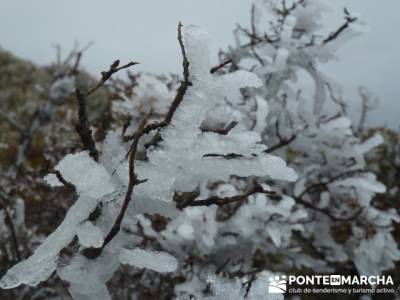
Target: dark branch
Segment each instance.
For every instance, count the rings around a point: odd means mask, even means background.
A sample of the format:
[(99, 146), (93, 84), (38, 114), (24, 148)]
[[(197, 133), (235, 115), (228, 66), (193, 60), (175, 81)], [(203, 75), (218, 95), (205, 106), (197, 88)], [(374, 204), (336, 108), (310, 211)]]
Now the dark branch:
[(134, 169), (134, 164), (136, 156), (139, 140), (143, 136), (145, 127), (151, 112), (143, 118), (138, 127), (134, 135), (135, 136), (129, 151), (129, 181), (127, 191), (120, 211), (111, 229), (104, 239), (103, 244), (100, 248), (88, 248), (84, 250), (83, 254), (90, 258), (95, 258), (99, 256), (106, 245), (112, 241), (114, 237), (118, 234), (121, 228), (121, 225), (127, 209), (132, 199), (133, 194), (133, 190), (135, 186), (145, 182), (148, 180), (140, 180), (138, 179)]
[(278, 137), (279, 141), (278, 143), (274, 145), (263, 151), (265, 153), (270, 153), (278, 149), (288, 145), (292, 142), (297, 138), (297, 135), (295, 134), (288, 138), (282, 137), (279, 127), (279, 121), (278, 119), (275, 123), (276, 136)]
[(76, 188), (75, 185), (66, 180), (58, 170), (49, 170), (48, 173), (53, 174), (54, 174), (61, 183), (68, 188), (74, 192), (76, 192)]
[(215, 274), (220, 274), (225, 267), (231, 262), (231, 258), (229, 256), (217, 269), (215, 272)]
[(98, 89), (103, 86), (106, 81), (111, 78), (111, 76), (121, 70), (126, 69), (132, 66), (139, 64), (138, 62), (131, 62), (122, 66), (119, 67), (120, 62), (119, 60), (115, 60), (110, 66), (109, 70), (101, 72), (101, 78), (97, 84), (87, 90), (84, 94), (85, 98), (93, 93)]
[[(191, 83), (189, 80), (189, 62), (187, 56), (186, 51), (183, 40), (182, 31), (182, 25), (179, 21), (178, 30), (178, 40), (180, 47), (183, 59), (182, 66), (183, 64), (183, 79), (178, 89), (175, 97), (171, 104), (167, 113), (163, 121), (159, 123), (151, 124), (144, 130), (146, 134), (152, 130), (153, 130), (168, 126), (171, 122), (176, 110), (182, 101), (187, 90)], [(161, 137), (158, 131), (157, 133), (150, 142), (145, 145), (146, 149), (147, 148), (154, 145), (161, 139)]]
[(250, 278), (250, 279), (241, 285), (244, 287), (246, 287), (245, 294), (245, 299), (247, 298), (250, 291), (252, 287), (253, 282), (255, 281), (257, 277), (257, 273), (253, 273)]
[(191, 85), (190, 81), (189, 80), (189, 61), (188, 61), (182, 35), (182, 25), (183, 24), (179, 23), (178, 28), (178, 39), (182, 54), (183, 60), (183, 79), (181, 82), (180, 87), (179, 87), (176, 95), (165, 117), (164, 122), (169, 125), (175, 112), (177, 108), (183, 99), (184, 96), (189, 85)]
[(121, 132), (121, 136), (124, 137), (125, 137), (125, 135), (126, 131), (131, 124), (132, 118), (130, 117), (128, 117), (124, 122)]
[(98, 162), (99, 154), (94, 141), (88, 120), (86, 108), (86, 98), (92, 94), (101, 87), (103, 86), (106, 81), (110, 79), (112, 75), (123, 69), (125, 69), (137, 64), (137, 62), (131, 62), (127, 64), (119, 67), (120, 60), (116, 60), (110, 67), (108, 71), (103, 71), (101, 74), (101, 78), (94, 86), (83, 92), (77, 89), (76, 91), (76, 95), (78, 102), (79, 109), (78, 112), (78, 122), (76, 125), (76, 130), (78, 133), (83, 144), (85, 150), (89, 150), (89, 155), (96, 161)]
[(77, 52), (76, 53), (75, 63), (74, 64), (72, 68), (69, 73), (69, 75), (75, 75), (79, 74), (79, 66), (83, 55), (85, 51), (93, 45), (93, 42), (90, 42), (87, 46)]
[(254, 194), (259, 193), (263, 193), (277, 200), (282, 198), (273, 191), (267, 191), (263, 189), (261, 185), (256, 185), (248, 191), (240, 195), (235, 196), (231, 197), (225, 197), (221, 198), (216, 196), (213, 196), (209, 198), (201, 200), (197, 200), (178, 202), (177, 208), (182, 209), (189, 206), (207, 206), (216, 205), (220, 206), (240, 201), (245, 199)]
[(231, 63), (232, 63), (232, 59), (230, 59), (228, 60), (223, 62), (218, 65), (211, 68), (210, 71), (211, 74), (215, 73), (222, 68)]
[(208, 154), (204, 154), (203, 157), (220, 157), (226, 159), (230, 159), (243, 158), (244, 156), (240, 154), (233, 153), (225, 154), (210, 153)]
[(322, 45), (325, 45), (330, 42), (334, 40), (339, 37), (341, 33), (345, 31), (349, 26), (352, 23), (358, 20), (357, 19), (357, 18), (351, 16), (347, 9), (346, 8), (344, 9), (345, 15), (345, 23), (340, 26), (336, 31), (331, 33), (325, 40), (324, 38)]
[[(10, 231), (14, 250), (17, 261), (20, 261), (21, 259), (21, 254), (19, 250), (19, 244), (15, 228), (13, 221), (10, 214), (9, 213), (7, 207), (1, 199), (0, 201), (0, 209), (2, 209), (4, 211), (5, 215), (5, 221)], [(2, 192), (0, 196), (4, 197)]]
[(340, 107), (343, 114), (346, 115), (347, 115), (347, 109), (348, 105), (343, 101), (343, 99), (336, 96), (335, 95), (332, 87), (330, 83), (329, 82), (325, 82), (326, 87), (327, 86), (330, 97), (334, 103), (336, 103)]
[(88, 120), (87, 116), (86, 105), (86, 99), (84, 95), (78, 90), (76, 90), (76, 95), (78, 102), (79, 109), (78, 110), (78, 122), (75, 127), (78, 134), (79, 134), (80, 138), (85, 150), (89, 150), (89, 155), (97, 162), (99, 158), (99, 154), (94, 141)]
[(278, 149), (288, 145), (292, 142), (297, 138), (297, 135), (293, 134), (290, 138), (286, 139), (286, 138), (281, 139), (280, 142), (274, 145), (263, 151), (265, 153), (270, 153)]
[(226, 128), (222, 129), (215, 129), (217, 130), (209, 129), (201, 129), (203, 133), (204, 132), (213, 132), (222, 135), (227, 135), (230, 131), (231, 130), (239, 123), (235, 121), (232, 121)]

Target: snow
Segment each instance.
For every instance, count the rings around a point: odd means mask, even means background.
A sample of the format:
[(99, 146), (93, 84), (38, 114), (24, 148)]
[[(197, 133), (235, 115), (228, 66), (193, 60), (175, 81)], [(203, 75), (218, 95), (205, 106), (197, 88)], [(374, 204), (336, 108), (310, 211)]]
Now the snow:
[(79, 240), (80, 245), (81, 245), (88, 248), (91, 247), (98, 248), (102, 246), (104, 238), (104, 235), (101, 229), (93, 224), (92, 222), (88, 221), (86, 221), (78, 227), (77, 231), (77, 235)]
[[(95, 198), (98, 198), (111, 193), (115, 190), (115, 187), (111, 180), (110, 176), (104, 167), (93, 160), (86, 151), (75, 154), (68, 154), (63, 160), (59, 162), (55, 168), (57, 170), (61, 173), (65, 180), (75, 185), (78, 193), (84, 195)], [(50, 174), (44, 178), (50, 186), (59, 186), (60, 184), (54, 174)]]
[(365, 141), (361, 144), (356, 146), (356, 151), (357, 151), (361, 154), (367, 153), (367, 152), (376, 147), (380, 145), (384, 142), (383, 137), (379, 134), (375, 134), (375, 135)]
[(60, 104), (64, 103), (65, 99), (71, 94), (74, 93), (76, 87), (75, 86), (75, 77), (73, 76), (65, 76), (56, 80), (52, 85), (50, 89), (50, 101), (51, 101), (55, 104)]
[(390, 269), (395, 267), (394, 261), (400, 260), (400, 250), (392, 236), (387, 232), (383, 233), (381, 232), (368, 239), (363, 240), (360, 244), (355, 253), (355, 263), (358, 270), (360, 274), (369, 276), (373, 276), (380, 273), (385, 270)]
[(252, 283), (252, 285), (246, 298), (245, 296), (246, 290), (243, 286), (243, 283), (247, 281), (245, 280), (242, 282), (238, 279), (229, 280), (225, 278), (216, 276), (214, 275), (210, 275), (207, 280), (211, 285), (213, 292), (213, 296), (202, 298), (205, 300), (225, 300), (238, 299), (261, 300), (284, 300), (283, 294), (273, 294), (268, 292), (268, 278), (274, 275), (270, 272), (264, 271), (257, 275), (256, 279)]
[(23, 284), (34, 286), (49, 278), (56, 268), (59, 254), (61, 250), (71, 242), (76, 234), (77, 226), (87, 218), (91, 211), (95, 209), (98, 203), (97, 199), (86, 197), (80, 197), (67, 213), (64, 220), (54, 232), (48, 236), (38, 248), (34, 251), (33, 255), (17, 264), (7, 271), (6, 275), (0, 280), (0, 287), (7, 289), (13, 288)]
[[(68, 155), (55, 167), (67, 181), (76, 186), (77, 199), (58, 228), (44, 240), (31, 257), (10, 269), (0, 282), (2, 288), (11, 288), (23, 284), (34, 286), (46, 279), (56, 270), (59, 277), (66, 282), (73, 299), (111, 299), (106, 285), (121, 264), (133, 266), (132, 274), (142, 269), (185, 276), (186, 269), (178, 267), (188, 262), (188, 257), (200, 257), (201, 263), (193, 264), (193, 275), (174, 290), (203, 298), (207, 286), (211, 295), (204, 299), (243, 299), (245, 291), (243, 285), (249, 277), (229, 279), (211, 275), (206, 283), (207, 272), (214, 270), (228, 258), (227, 272), (237, 268), (236, 262), (240, 262), (240, 271), (252, 270), (255, 250), (279, 259), (282, 269), (306, 268), (333, 272), (326, 262), (342, 263), (352, 259), (360, 273), (370, 273), (374, 268), (381, 272), (393, 267), (400, 254), (388, 227), (399, 218), (394, 210), (380, 211), (370, 205), (375, 193), (384, 193), (385, 188), (372, 173), (351, 174), (321, 187), (327, 189), (302, 193), (310, 186), (348, 170), (351, 162), (353, 170), (365, 167), (365, 153), (382, 142), (382, 138), (377, 135), (363, 142), (354, 134), (350, 118), (343, 113), (333, 117), (324, 105), (328, 101), (327, 84), (331, 85), (335, 96), (342, 97), (337, 86), (319, 71), (318, 62), (333, 58), (334, 51), (328, 47), (308, 45), (310, 37), (320, 38), (316, 33), (321, 19), (320, 8), (315, 1), (306, 9), (300, 4), (293, 14), (275, 28), (280, 38), (276, 43), (258, 43), (253, 52), (238, 42), (237, 49), (230, 49), (237, 71), (210, 74), (212, 65), (208, 48), (208, 33), (194, 26), (183, 27), (183, 39), (189, 63), (190, 84), (169, 125), (159, 130), (160, 141), (146, 150), (144, 144), (153, 137), (154, 132), (143, 137), (138, 146), (138, 158), (134, 163), (136, 176), (146, 181), (134, 187), (132, 198), (121, 225), (121, 231), (103, 248), (100, 256), (90, 259), (81, 255), (82, 248), (99, 248), (121, 210), (129, 181), (126, 153), (129, 147), (116, 128), (109, 132), (104, 142), (97, 144), (101, 157), (97, 163), (85, 151)], [(175, 84), (169, 85), (165, 79), (147, 74), (138, 76), (136, 94), (131, 98), (121, 97), (113, 111), (135, 110), (126, 134), (131, 134), (144, 111), (154, 109), (156, 119), (163, 115), (175, 94)], [(253, 184), (260, 184), (265, 190), (276, 191), (279, 198), (262, 193), (251, 195), (233, 209), (224, 210), (215, 205), (177, 209), (174, 196), (185, 192), (196, 193), (196, 200), (214, 197), (233, 197), (249, 189)], [(344, 242), (337, 241), (333, 228), (336, 224), (325, 214), (325, 210), (336, 216), (349, 212), (351, 203), (356, 212), (361, 207), (362, 227), (357, 220), (349, 223), (349, 235)], [(284, 296), (268, 294), (268, 278), (274, 274), (264, 271), (257, 274), (246, 299), (282, 300)], [(314, 95), (301, 94), (295, 85), (299, 71), (309, 74), (315, 85)], [(288, 137), (295, 133), (297, 137), (293, 142), (277, 151), (277, 156), (266, 153), (266, 144), (273, 145), (281, 140), (277, 131), (278, 123), (281, 136)], [(65, 264), (59, 264), (59, 255), (77, 236), (79, 248)], [(326, 261), (313, 257), (302, 247), (308, 242), (326, 257)], [(204, 129), (224, 129), (231, 121), (238, 121), (237, 126), (224, 135)], [(50, 187), (63, 185), (54, 174), (44, 177)], [(324, 211), (312, 210), (294, 200), (299, 196)], [(294, 38), (293, 29), (300, 25), (305, 27), (304, 38)], [(366, 225), (376, 224), (376, 234), (367, 237)], [(263, 1), (264, 7), (276, 8), (280, 1)], [(15, 218), (23, 225), (22, 209), (16, 208)], [(263, 12), (256, 8), (256, 23), (261, 25)], [(100, 206), (98, 218), (89, 220), (89, 215)], [(241, 59), (250, 59), (252, 65), (246, 69), (242, 65)], [(264, 60), (261, 65), (254, 51)], [(4, 214), (0, 214), (0, 222), (4, 224)]]
[[(48, 236), (29, 258), (17, 264), (9, 270), (5, 276), (0, 280), (0, 287), (5, 288), (12, 288), (24, 284), (35, 286), (42, 281), (46, 280), (56, 269), (60, 251), (68, 245), (74, 238), (82, 222), (86, 220), (90, 214), (96, 207), (101, 197), (114, 191), (115, 187), (111, 182), (110, 177), (104, 168), (91, 159), (87, 152), (82, 152), (75, 154), (66, 156), (54, 169), (60, 171), (64, 178), (76, 186), (77, 190), (80, 195), (74, 205), (70, 208), (62, 222), (54, 232)], [(99, 242), (98, 231), (96, 236), (88, 238), (84, 229), (81, 233), (81, 238), (83, 232), (84, 242), (98, 244)], [(47, 175), (45, 179), (49, 184), (55, 184), (54, 175)]]
[(176, 270), (178, 265), (176, 258), (169, 254), (165, 252), (159, 252), (147, 250), (137, 248), (132, 250), (122, 249), (120, 254), (119, 259), (122, 264), (128, 264), (137, 268), (144, 268), (148, 269), (153, 270), (160, 273), (172, 272)]

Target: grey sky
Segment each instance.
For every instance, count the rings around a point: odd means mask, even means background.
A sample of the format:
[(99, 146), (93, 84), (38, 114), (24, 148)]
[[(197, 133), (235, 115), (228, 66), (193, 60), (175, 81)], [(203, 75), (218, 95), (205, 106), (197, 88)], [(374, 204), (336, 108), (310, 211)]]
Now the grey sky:
[[(248, 24), (249, 18), (250, 0), (129, 0), (106, 1), (102, 0), (0, 0), (0, 46), (20, 56), (41, 64), (47, 63), (54, 59), (54, 50), (51, 45), (58, 42), (67, 52), (77, 40), (83, 45), (90, 41), (95, 42), (84, 58), (84, 66), (94, 73), (101, 71), (115, 59), (119, 58), (123, 61), (137, 60), (141, 62), (139, 70), (155, 72), (180, 72), (180, 55), (176, 40), (176, 27), (179, 20), (186, 24), (195, 24), (204, 28), (211, 34), (211, 48), (215, 57), (219, 48), (223, 48), (233, 42), (232, 31), (236, 23)], [(370, 31), (363, 36), (351, 42), (340, 51), (340, 61), (324, 67), (325, 71), (343, 85), (350, 98), (355, 98), (357, 85), (363, 84), (381, 98), (380, 106), (371, 117), (374, 124), (398, 126), (400, 109), (400, 86), (397, 82), (400, 78), (400, 36), (397, 31), (400, 26), (399, 14), (400, 0), (326, 0), (334, 9), (326, 21), (334, 29), (341, 21), (342, 6), (346, 6), (353, 11), (360, 12), (370, 27)]]

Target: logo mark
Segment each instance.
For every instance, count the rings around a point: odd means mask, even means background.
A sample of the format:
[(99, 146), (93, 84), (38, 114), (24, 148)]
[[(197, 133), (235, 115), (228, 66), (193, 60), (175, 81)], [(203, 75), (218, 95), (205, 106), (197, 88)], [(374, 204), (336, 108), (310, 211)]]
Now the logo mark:
[(341, 275), (330, 275), (330, 285), (334, 286), (337, 285), (341, 285)]
[(268, 287), (268, 291), (269, 293), (282, 294), (286, 292), (287, 286), (287, 277), (284, 275), (280, 276), (269, 277)]

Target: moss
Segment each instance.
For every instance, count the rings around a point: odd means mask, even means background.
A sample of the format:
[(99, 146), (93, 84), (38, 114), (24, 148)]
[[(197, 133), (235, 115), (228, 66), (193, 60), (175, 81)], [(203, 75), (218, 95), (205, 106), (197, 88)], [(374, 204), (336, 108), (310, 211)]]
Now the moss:
[[(0, 103), (1, 109), (9, 115), (13, 115), (20, 125), (27, 126), (36, 111), (47, 100), (55, 71), (55, 65), (43, 67), (39, 67), (28, 61), (20, 59), (8, 52), (0, 50)], [(20, 133), (6, 121), (0, 117), (0, 144), (8, 144), (8, 148), (0, 148), (0, 166), (4, 169), (9, 167), (15, 159), (20, 140)], [(32, 144), (29, 155), (28, 165), (35, 169), (44, 167), (46, 162), (44, 155), (46, 144), (45, 138), (49, 137), (52, 127), (47, 125), (40, 129), (33, 138)], [(74, 120), (77, 110), (75, 97), (72, 94), (67, 100), (65, 105), (59, 107), (54, 116), (54, 120), (61, 126), (65, 126), (64, 134), (69, 134), (67, 138), (76, 144), (75, 138), (70, 135), (74, 133)], [(104, 118), (104, 111), (108, 109), (109, 97), (108, 91), (104, 88), (97, 91), (88, 101), (88, 105), (89, 119), (93, 125), (100, 124), (105, 124), (99, 121)], [(88, 73), (82, 70), (76, 80), (79, 88), (84, 89), (93, 84), (97, 80)], [(56, 140), (61, 140), (56, 137)]]
[(352, 235), (352, 224), (350, 223), (339, 223), (337, 224), (336, 224), (331, 227), (331, 233), (333, 238), (337, 243), (341, 244), (345, 244)]

